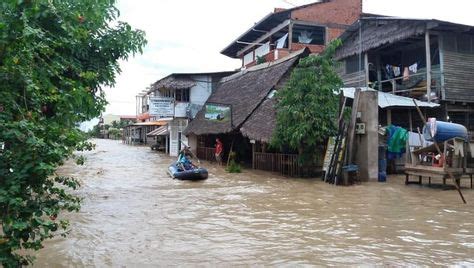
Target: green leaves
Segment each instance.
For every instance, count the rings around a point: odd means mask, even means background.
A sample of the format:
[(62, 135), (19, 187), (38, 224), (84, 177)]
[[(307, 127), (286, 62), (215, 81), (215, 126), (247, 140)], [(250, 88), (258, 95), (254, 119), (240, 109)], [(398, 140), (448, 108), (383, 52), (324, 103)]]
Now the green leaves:
[(336, 63), (332, 57), (337, 46), (341, 44), (340, 40), (335, 40), (328, 46), (323, 54), (319, 55), (312, 55), (305, 58), (301, 59), (298, 65), (293, 71), (288, 82), (284, 88), (276, 92), (277, 102), (276, 106), (277, 114), (277, 127), (271, 142), (273, 147), (284, 147), (288, 146), (294, 150), (298, 150), (302, 161), (309, 163), (314, 160), (314, 156), (319, 144), (323, 143), (327, 138), (337, 132), (336, 123), (338, 104), (338, 98), (335, 92), (338, 92), (342, 84), (341, 80), (335, 71), (335, 67)]
[[(119, 69), (118, 59), (127, 59), (130, 54), (141, 53), (146, 41), (142, 31), (132, 29), (127, 23), (114, 21), (118, 15), (114, 0), (8, 0), (0, 2), (0, 141), (5, 143), (5, 149), (0, 156), (0, 224), (2, 228), (0, 240), (0, 263), (6, 267), (15, 267), (22, 263), (31, 262), (32, 258), (17, 254), (18, 249), (40, 249), (43, 241), (62, 229), (61, 235), (66, 235), (67, 220), (58, 221), (57, 216), (62, 210), (77, 211), (81, 200), (70, 191), (79, 188), (79, 182), (72, 178), (56, 176), (55, 169), (71, 156), (75, 149), (87, 150), (93, 147), (76, 127), (79, 123), (98, 116), (107, 104), (102, 87), (115, 84), (115, 76)], [(79, 157), (78, 162), (84, 162), (85, 158)]]

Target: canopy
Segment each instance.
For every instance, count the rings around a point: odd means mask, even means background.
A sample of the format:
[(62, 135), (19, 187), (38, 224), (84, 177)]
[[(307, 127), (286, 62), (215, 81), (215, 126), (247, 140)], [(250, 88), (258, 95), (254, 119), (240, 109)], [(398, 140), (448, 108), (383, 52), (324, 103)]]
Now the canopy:
[(148, 133), (147, 132), (147, 136), (165, 136), (169, 135), (169, 133), (167, 125), (164, 125)]
[[(412, 98), (395, 95), (391, 93), (378, 91), (367, 87), (361, 87), (361, 91), (377, 91), (378, 93), (378, 105), (380, 108), (395, 107), (415, 107), (415, 105)], [(340, 88), (345, 97), (353, 99), (354, 97), (355, 88)], [(415, 100), (419, 107), (428, 107), (430, 108), (439, 107), (439, 104), (435, 103), (429, 103), (423, 101)]]

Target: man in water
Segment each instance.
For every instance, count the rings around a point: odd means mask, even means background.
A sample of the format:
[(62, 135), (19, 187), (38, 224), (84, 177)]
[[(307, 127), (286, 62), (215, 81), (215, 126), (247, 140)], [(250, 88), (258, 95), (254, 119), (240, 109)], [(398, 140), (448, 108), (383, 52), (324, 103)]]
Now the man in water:
[(216, 138), (215, 155), (216, 160), (219, 165), (222, 165), (222, 160), (223, 148), (223, 144), (220, 140), (219, 138)]

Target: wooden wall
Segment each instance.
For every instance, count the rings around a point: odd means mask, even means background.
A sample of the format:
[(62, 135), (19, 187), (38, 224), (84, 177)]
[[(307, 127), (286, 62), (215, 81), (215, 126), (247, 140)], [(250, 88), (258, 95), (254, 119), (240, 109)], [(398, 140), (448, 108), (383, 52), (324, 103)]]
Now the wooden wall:
[(445, 100), (465, 102), (474, 102), (474, 85), (473, 81), (474, 73), (474, 54), (469, 54), (456, 52), (445, 50), (444, 53), (444, 64), (445, 90)]
[(355, 73), (347, 74), (339, 72), (339, 74), (341, 78), (343, 81), (345, 87), (364, 87), (366, 86), (365, 77), (365, 72), (363, 69), (362, 71), (356, 72)]

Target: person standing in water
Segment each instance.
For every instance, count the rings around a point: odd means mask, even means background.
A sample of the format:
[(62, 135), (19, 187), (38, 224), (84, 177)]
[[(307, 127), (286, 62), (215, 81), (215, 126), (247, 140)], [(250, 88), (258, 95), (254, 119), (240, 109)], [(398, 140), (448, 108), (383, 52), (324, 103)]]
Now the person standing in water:
[(222, 165), (222, 159), (223, 149), (223, 145), (219, 138), (216, 138), (215, 152), (215, 156), (216, 160), (219, 165)]

